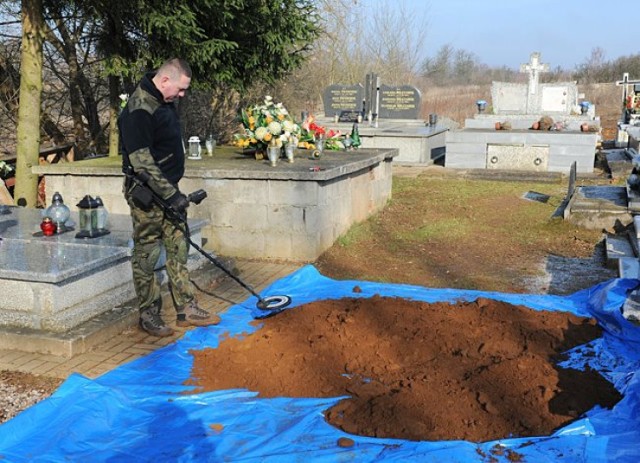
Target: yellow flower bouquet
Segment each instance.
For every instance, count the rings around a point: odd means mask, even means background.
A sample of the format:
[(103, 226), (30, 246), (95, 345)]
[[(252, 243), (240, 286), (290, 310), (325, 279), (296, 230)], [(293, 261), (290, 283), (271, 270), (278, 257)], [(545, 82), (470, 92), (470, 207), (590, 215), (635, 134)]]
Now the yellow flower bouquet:
[(300, 133), (300, 126), (296, 123), (282, 103), (274, 103), (272, 96), (266, 96), (262, 104), (242, 109), (240, 115), (243, 131), (234, 135), (234, 145), (244, 149), (254, 149), (259, 152), (264, 152), (269, 144), (281, 147), (285, 144), (292, 143), (297, 146)]

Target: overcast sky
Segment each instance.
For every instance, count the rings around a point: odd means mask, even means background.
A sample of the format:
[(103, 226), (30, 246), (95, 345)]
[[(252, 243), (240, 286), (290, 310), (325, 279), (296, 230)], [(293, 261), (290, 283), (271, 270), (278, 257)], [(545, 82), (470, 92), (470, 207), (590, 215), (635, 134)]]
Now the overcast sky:
[(604, 50), (606, 61), (640, 53), (637, 37), (636, 18), (632, 8), (625, 14), (621, 5), (600, 0), (367, 0), (358, 0), (361, 5), (385, 3), (385, 8), (407, 8), (415, 24), (421, 23), (427, 27), (424, 36), (425, 56), (433, 57), (443, 45), (449, 44), (456, 50), (463, 50), (473, 53), (481, 63), (494, 67), (506, 66), (517, 69), (521, 63), (528, 62), (530, 54), (535, 51), (541, 52), (541, 60), (553, 69), (559, 66), (566, 70), (572, 70), (590, 57), (593, 49), (598, 47)]

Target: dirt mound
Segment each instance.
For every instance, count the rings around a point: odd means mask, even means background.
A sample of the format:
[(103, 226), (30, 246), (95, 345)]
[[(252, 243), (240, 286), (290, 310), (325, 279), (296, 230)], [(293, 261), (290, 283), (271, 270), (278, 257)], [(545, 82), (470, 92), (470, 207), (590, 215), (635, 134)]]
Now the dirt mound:
[(319, 301), (289, 310), (261, 322), (265, 326), (247, 337), (223, 339), (217, 349), (193, 351), (194, 363), (190, 384), (200, 391), (241, 388), (257, 391), (262, 397), (322, 397), (351, 396), (325, 412), (327, 421), (351, 434), (412, 440), (444, 440), (461, 439), (479, 442), (501, 438), (545, 435), (575, 419), (595, 405), (611, 407), (621, 398), (617, 391), (595, 371), (580, 371), (560, 368), (555, 364), (561, 353), (598, 337), (602, 333), (593, 320), (562, 312), (537, 311), (524, 307), (488, 299), (453, 304), (410, 301), (405, 299), (374, 296), (368, 299), (349, 298)]

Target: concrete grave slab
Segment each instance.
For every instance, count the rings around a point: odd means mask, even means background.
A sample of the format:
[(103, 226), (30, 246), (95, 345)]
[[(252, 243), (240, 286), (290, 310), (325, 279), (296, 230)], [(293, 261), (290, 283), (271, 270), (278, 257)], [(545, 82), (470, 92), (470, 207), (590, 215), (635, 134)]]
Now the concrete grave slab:
[(625, 226), (633, 223), (633, 218), (627, 206), (627, 193), (625, 187), (617, 186), (584, 186), (576, 188), (567, 205), (564, 216), (565, 220), (590, 229), (611, 229), (618, 224)]
[[(539, 83), (539, 73), (548, 71), (548, 65), (541, 62), (539, 53), (533, 52), (528, 63), (521, 65), (520, 71), (529, 74), (529, 82), (525, 84), (502, 82), (493, 82), (491, 91), (492, 97), (492, 114), (478, 114), (466, 120), (464, 129), (448, 132), (446, 139), (446, 149), (445, 166), (455, 168), (543, 171), (569, 173), (572, 165), (576, 164), (579, 173), (593, 173), (599, 135), (594, 132), (581, 132), (581, 125), (586, 122), (591, 126), (599, 127), (600, 122), (595, 116), (595, 107), (591, 105), (587, 114), (583, 114), (578, 103), (579, 95), (576, 82)], [(551, 117), (554, 123), (553, 130), (528, 130), (543, 116)], [(508, 124), (509, 130), (501, 130)]]
[[(532, 162), (528, 165), (510, 166), (510, 169), (539, 170), (539, 163), (533, 162), (538, 158), (547, 163), (547, 171), (554, 172), (569, 173), (572, 163), (576, 163), (578, 173), (591, 173), (594, 169), (597, 135), (593, 133), (540, 131), (526, 130), (496, 131), (466, 128), (461, 130), (446, 132), (446, 149), (445, 166), (456, 168), (490, 168), (490, 164), (496, 164), (493, 160), (497, 146), (510, 147), (519, 147), (518, 152), (520, 156), (530, 157)], [(548, 149), (548, 158), (546, 154)]]
[[(0, 327), (11, 327), (28, 330), (61, 333), (77, 327), (93, 318), (126, 302), (135, 297), (130, 268), (131, 245), (131, 219), (127, 217), (110, 216), (112, 233), (95, 239), (75, 239), (75, 230), (51, 236), (42, 236), (38, 231), (42, 216), (40, 209), (10, 208), (11, 213), (0, 216), (0, 286), (5, 297), (0, 300)], [(200, 230), (205, 221), (191, 221), (192, 239), (196, 244), (201, 244)], [(192, 248), (188, 265), (190, 269), (199, 268), (205, 261)], [(77, 213), (73, 212), (68, 227), (78, 220)], [(166, 275), (159, 271), (159, 278), (166, 283)], [(158, 263), (158, 270), (165, 264), (163, 256)]]
[(632, 247), (627, 238), (607, 233), (605, 239), (607, 265), (611, 268), (617, 268), (619, 264), (619, 259), (626, 257), (634, 257), (634, 253)]
[[(336, 152), (326, 150), (320, 158), (312, 158), (309, 150), (300, 150), (292, 163), (281, 161), (273, 168), (267, 160), (258, 160), (234, 147), (218, 147), (212, 157), (206, 156), (199, 160), (187, 160), (185, 175), (180, 184), (181, 191), (190, 192), (203, 188), (209, 195), (201, 204), (189, 208), (190, 217), (208, 222), (202, 229), (202, 237), (207, 240), (207, 245), (223, 255), (239, 258), (285, 259), (290, 261), (307, 262), (315, 259), (355, 222), (363, 220), (384, 206), (390, 196), (392, 177), (391, 163), (398, 149), (364, 149)], [(69, 203), (75, 204), (86, 194), (101, 197), (108, 211), (129, 211), (121, 192), (123, 176), (119, 159), (102, 158), (64, 164), (55, 164), (33, 167), (34, 171), (45, 176), (49, 192), (59, 191)]]

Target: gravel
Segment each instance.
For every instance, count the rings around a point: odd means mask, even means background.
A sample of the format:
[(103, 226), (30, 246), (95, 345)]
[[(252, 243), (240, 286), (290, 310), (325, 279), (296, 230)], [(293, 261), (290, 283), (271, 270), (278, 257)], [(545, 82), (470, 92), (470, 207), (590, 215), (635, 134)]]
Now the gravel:
[(0, 423), (4, 423), (17, 415), (24, 410), (41, 401), (49, 397), (63, 381), (59, 379), (42, 376), (37, 376), (25, 373), (9, 371), (0, 371)]

